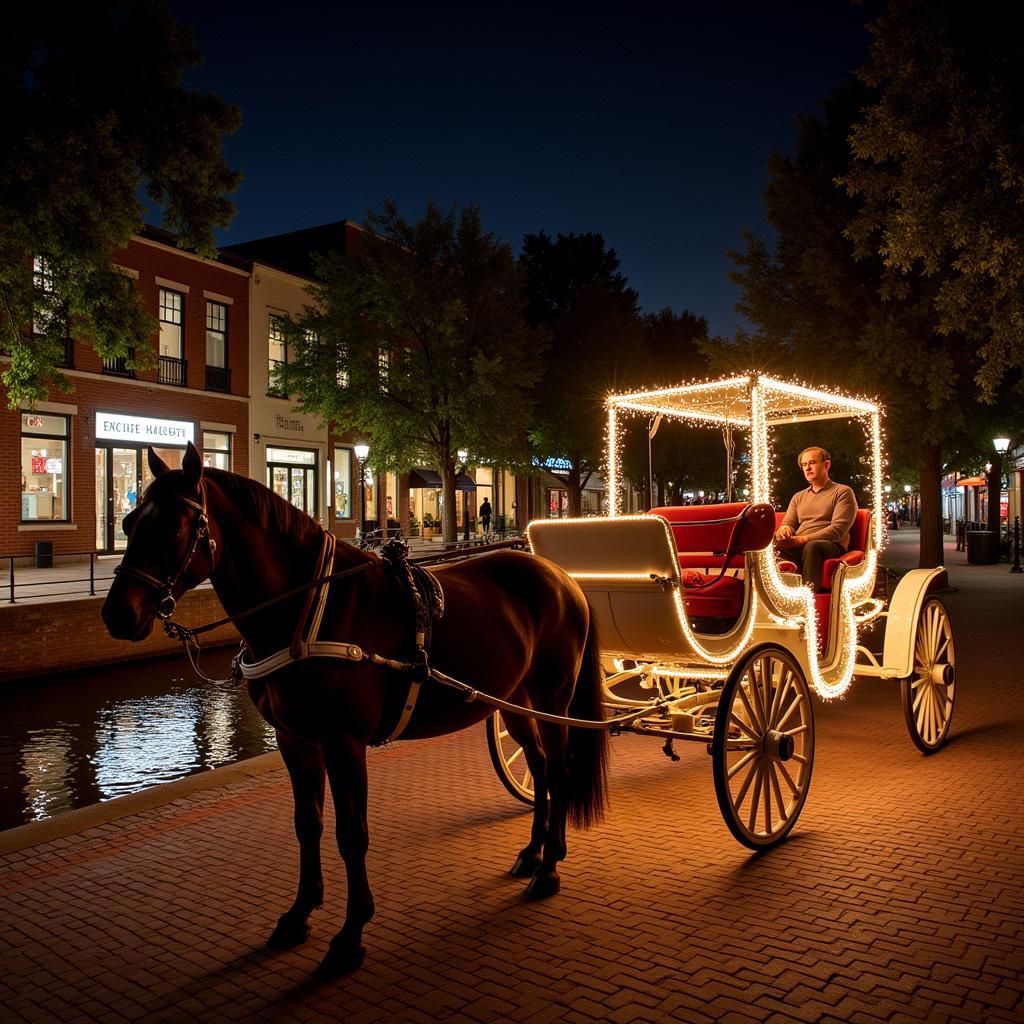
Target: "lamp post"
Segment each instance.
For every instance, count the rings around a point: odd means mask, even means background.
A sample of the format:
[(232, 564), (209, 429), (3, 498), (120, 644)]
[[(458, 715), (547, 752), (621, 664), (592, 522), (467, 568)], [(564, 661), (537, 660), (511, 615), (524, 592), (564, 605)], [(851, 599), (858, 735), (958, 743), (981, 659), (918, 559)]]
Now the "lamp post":
[[(469, 536), (469, 519), (468, 498), (467, 493), (464, 489), (463, 493), (463, 513), (464, 541), (468, 542)], [(458, 478), (465, 473), (468, 457), (468, 451), (464, 449), (460, 449), (457, 453), (460, 465), (457, 469), (456, 474), (456, 487), (458, 490)]]
[(365, 463), (369, 453), (369, 446), (365, 444), (358, 444), (354, 446), (354, 451), (359, 464), (360, 484), (360, 502), (359, 535), (361, 539), (365, 531)]
[[(992, 440), (996, 454), (996, 465), (989, 482), (990, 490), (990, 505), (995, 505), (996, 510), (994, 516), (990, 511), (990, 523), (994, 519), (998, 531), (1001, 519), (1000, 513), (1001, 495), (1002, 460), (1010, 446), (1010, 439), (1006, 437), (997, 437)], [(1010, 572), (1019, 573), (1023, 571), (1020, 560), (1020, 518), (1016, 515), (1014, 522), (1014, 562)], [(995, 488), (994, 494), (992, 493), (993, 483)]]

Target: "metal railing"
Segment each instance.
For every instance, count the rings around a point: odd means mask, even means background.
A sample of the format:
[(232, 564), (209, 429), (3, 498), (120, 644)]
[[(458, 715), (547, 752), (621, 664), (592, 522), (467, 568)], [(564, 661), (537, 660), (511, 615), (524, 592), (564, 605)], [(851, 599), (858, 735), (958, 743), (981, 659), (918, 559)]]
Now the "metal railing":
[(127, 357), (119, 357), (112, 359), (104, 359), (102, 365), (102, 370), (104, 374), (131, 378), (134, 377), (134, 371), (127, 367)]
[(184, 387), (187, 383), (187, 361), (182, 358), (160, 355), (159, 358), (157, 379), (159, 383)]
[(214, 366), (207, 364), (205, 368), (205, 384), (206, 390), (228, 393), (230, 390), (230, 370), (225, 367)]
[[(103, 571), (106, 567), (97, 565), (100, 552), (92, 551), (62, 552), (44, 556), (49, 560), (66, 559), (65, 566), (36, 567), (36, 555), (20, 553), (0, 555), (0, 564), (7, 562), (2, 589), (5, 603), (13, 604), (20, 600), (77, 595), (95, 596), (106, 591), (112, 582), (114, 565), (111, 563), (109, 574)], [(88, 559), (87, 563), (73, 561), (76, 559)]]

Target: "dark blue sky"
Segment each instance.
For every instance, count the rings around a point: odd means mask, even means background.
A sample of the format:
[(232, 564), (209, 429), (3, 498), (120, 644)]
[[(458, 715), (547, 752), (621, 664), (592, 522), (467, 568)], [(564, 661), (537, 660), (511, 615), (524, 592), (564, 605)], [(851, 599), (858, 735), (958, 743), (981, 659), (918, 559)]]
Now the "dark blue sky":
[(191, 87), (214, 90), (243, 109), (243, 128), (226, 146), (228, 160), (246, 176), (236, 198), (239, 216), (219, 240), (228, 244), (348, 217), (359, 222), (390, 197), (414, 220), (430, 198), (444, 205), (478, 203), (486, 226), (516, 248), (526, 232), (601, 232), (621, 258), (622, 269), (648, 312), (667, 306), (707, 317), (713, 333), (731, 334), (739, 320), (726, 250), (741, 245), (744, 227), (767, 234), (761, 199), (769, 151), (791, 152), (797, 112), (818, 113), (820, 100), (865, 60), (865, 9), (840, 0), (797, 3), (463, 4), (416, 4), (200, 3), (170, 0), (177, 18), (193, 26), (207, 64), (186, 80)]

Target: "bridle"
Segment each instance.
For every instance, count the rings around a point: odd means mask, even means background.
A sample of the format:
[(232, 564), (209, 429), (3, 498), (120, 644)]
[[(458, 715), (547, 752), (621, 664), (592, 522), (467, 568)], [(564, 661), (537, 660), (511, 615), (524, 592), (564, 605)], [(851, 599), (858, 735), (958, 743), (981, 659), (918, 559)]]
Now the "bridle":
[(173, 590), (192, 562), (201, 542), (205, 539), (208, 550), (210, 574), (214, 567), (213, 561), (217, 548), (216, 542), (210, 534), (206, 503), (206, 491), (204, 483), (200, 483), (200, 503), (182, 495), (174, 496), (199, 514), (194, 519), (194, 526), (189, 548), (179, 567), (162, 582), (151, 575), (137, 568), (122, 563), (114, 569), (115, 575), (122, 574), (141, 582), (157, 592), (156, 615), (163, 620), (168, 620), (173, 614), (176, 604)]

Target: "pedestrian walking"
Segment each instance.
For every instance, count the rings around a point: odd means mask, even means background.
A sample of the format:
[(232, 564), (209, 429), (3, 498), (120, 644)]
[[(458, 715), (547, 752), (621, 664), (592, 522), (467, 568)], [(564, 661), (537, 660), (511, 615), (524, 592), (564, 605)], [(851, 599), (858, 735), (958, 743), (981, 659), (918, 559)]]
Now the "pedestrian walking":
[(488, 498), (485, 498), (479, 509), (479, 515), (482, 525), (483, 532), (486, 536), (490, 531), (490, 525), (492, 514), (492, 508)]

